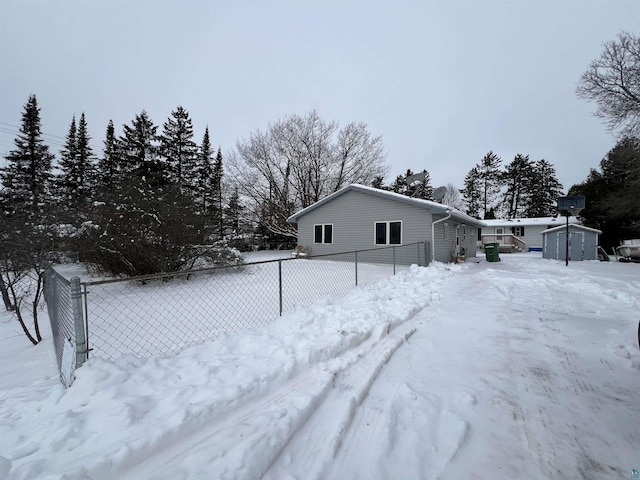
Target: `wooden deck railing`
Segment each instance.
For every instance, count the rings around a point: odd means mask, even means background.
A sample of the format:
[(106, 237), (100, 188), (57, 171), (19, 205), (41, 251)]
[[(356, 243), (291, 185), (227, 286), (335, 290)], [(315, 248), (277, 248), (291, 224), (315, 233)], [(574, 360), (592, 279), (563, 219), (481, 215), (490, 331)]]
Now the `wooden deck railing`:
[(512, 234), (481, 234), (481, 241), (483, 246), (487, 243), (499, 243), (501, 251), (509, 251), (507, 252), (519, 251), (523, 252), (527, 251), (526, 242), (520, 238)]

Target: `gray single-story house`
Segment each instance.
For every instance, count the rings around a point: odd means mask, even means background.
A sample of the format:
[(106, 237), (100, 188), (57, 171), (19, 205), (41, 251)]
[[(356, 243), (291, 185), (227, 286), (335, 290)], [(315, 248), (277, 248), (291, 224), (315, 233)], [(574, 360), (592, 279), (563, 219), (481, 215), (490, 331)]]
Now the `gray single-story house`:
[[(547, 230), (566, 223), (566, 217), (560, 216), (555, 217), (523, 218), (482, 220), (487, 225), (482, 227), (480, 240), (482, 244), (492, 242), (497, 242), (506, 247), (508, 245), (514, 248), (505, 248), (500, 251), (542, 251), (543, 249), (541, 233)], [(569, 224), (579, 224), (579, 220), (573, 216), (569, 218)]]
[[(569, 260), (577, 261), (582, 260), (598, 260), (598, 235), (602, 233), (601, 231), (580, 225), (569, 224)], [(541, 233), (543, 240), (543, 258), (561, 260), (566, 260), (566, 224), (550, 229), (546, 230)]]
[[(298, 244), (310, 250), (312, 256), (326, 254), (391, 247), (383, 251), (367, 252), (369, 261), (388, 262), (395, 261), (402, 264), (427, 264), (433, 259), (442, 262), (449, 262), (455, 259), (456, 253), (475, 258), (478, 228), (485, 226), (482, 222), (446, 205), (357, 184), (352, 184), (299, 211), (288, 219), (289, 223), (297, 224)], [(415, 242), (426, 242), (421, 249)]]

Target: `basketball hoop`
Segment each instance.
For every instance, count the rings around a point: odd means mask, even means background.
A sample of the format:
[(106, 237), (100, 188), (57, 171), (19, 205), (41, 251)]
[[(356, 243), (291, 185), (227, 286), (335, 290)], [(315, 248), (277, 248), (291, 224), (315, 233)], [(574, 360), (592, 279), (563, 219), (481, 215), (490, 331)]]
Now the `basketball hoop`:
[(569, 216), (577, 216), (585, 207), (585, 196), (566, 196), (557, 198), (557, 209), (560, 213), (562, 215), (566, 217), (566, 232), (565, 236), (566, 240), (565, 249), (565, 265), (568, 266), (570, 253), (569, 246)]
[(566, 216), (577, 216), (585, 207), (585, 196), (566, 196), (564, 197), (559, 197), (557, 200), (557, 209), (561, 215)]

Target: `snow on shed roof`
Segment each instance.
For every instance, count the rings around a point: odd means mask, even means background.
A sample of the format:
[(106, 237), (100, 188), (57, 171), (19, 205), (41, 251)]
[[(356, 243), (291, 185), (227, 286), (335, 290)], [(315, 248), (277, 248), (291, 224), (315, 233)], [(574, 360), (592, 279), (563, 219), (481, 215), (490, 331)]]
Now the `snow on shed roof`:
[[(572, 229), (578, 229), (586, 231), (594, 232), (602, 235), (602, 231), (581, 225), (577, 224), (571, 224), (570, 227)], [(559, 231), (565, 229), (566, 229), (566, 224), (564, 225), (560, 225), (554, 228), (548, 229), (539, 233), (542, 235), (552, 232)]]
[(304, 215), (339, 196), (351, 191), (356, 191), (387, 199), (428, 209), (433, 213), (446, 214), (451, 213), (452, 218), (460, 220), (467, 224), (481, 227), (486, 226), (485, 222), (474, 218), (452, 207), (431, 201), (409, 197), (401, 194), (358, 184), (351, 184), (307, 207), (296, 213), (286, 220), (290, 223), (296, 223), (300, 217)]
[[(488, 227), (495, 227), (530, 226), (543, 226), (566, 225), (566, 218), (562, 216), (556, 217), (548, 217), (526, 218), (500, 219), (482, 220)], [(574, 215), (569, 218), (569, 224), (580, 224), (580, 222)]]

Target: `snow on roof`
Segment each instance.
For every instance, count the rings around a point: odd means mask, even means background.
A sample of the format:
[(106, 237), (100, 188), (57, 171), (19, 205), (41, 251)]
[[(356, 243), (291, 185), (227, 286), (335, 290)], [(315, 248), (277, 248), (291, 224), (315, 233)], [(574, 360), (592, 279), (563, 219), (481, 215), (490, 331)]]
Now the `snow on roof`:
[[(499, 227), (503, 226), (507, 227), (518, 226), (545, 226), (566, 225), (566, 218), (562, 216), (556, 217), (548, 217), (526, 218), (500, 219), (482, 220), (489, 227)], [(580, 222), (574, 215), (569, 218), (569, 224), (580, 224)]]
[[(577, 224), (571, 224), (572, 229), (576, 228), (582, 230), (593, 232), (600, 234), (602, 234), (602, 231), (581, 225)], [(559, 231), (566, 228), (566, 224), (564, 225), (560, 225), (554, 228), (551, 228), (544, 231), (539, 234), (543, 235), (552, 232)]]
[(471, 225), (482, 226), (486, 226), (485, 222), (474, 218), (450, 206), (427, 200), (409, 197), (401, 194), (359, 184), (351, 184), (307, 207), (296, 213), (286, 220), (290, 223), (296, 223), (299, 218), (322, 205), (349, 191), (356, 191), (413, 205), (429, 209), (432, 213), (449, 214), (453, 217)]

